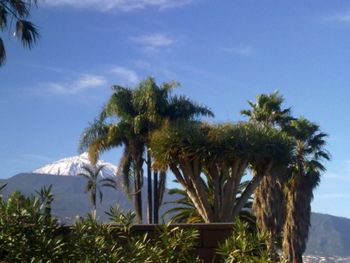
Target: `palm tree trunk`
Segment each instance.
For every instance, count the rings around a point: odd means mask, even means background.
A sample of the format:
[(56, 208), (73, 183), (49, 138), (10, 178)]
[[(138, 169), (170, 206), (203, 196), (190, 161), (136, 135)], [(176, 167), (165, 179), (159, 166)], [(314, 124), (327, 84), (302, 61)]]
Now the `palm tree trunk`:
[(241, 196), (234, 207), (233, 212), (232, 210), (231, 218), (235, 218), (239, 213), (242, 209), (248, 200), (251, 195), (252, 195), (254, 191), (258, 186), (263, 178), (263, 176), (261, 175), (257, 175), (253, 177), (253, 178), (246, 188), (243, 192)]
[(97, 218), (97, 205), (96, 198), (97, 192), (95, 187), (92, 193), (93, 195), (92, 199), (93, 197), (93, 215), (95, 221)]
[(142, 194), (141, 189), (142, 191), (141, 184), (141, 179), (139, 174), (141, 173), (139, 172), (138, 171), (135, 180), (135, 185), (134, 202), (135, 209), (139, 222), (142, 223)]
[(159, 191), (158, 180), (158, 172), (156, 171), (154, 171), (153, 176), (153, 194), (154, 192), (153, 199), (153, 210), (154, 214), (153, 216), (154, 224), (158, 224), (159, 222), (159, 199), (158, 195)]
[(135, 211), (137, 215), (139, 222), (142, 223), (143, 221), (142, 197), (143, 177), (143, 162), (142, 153), (143, 146), (141, 147), (135, 147), (136, 150), (134, 151), (133, 156), (134, 163), (135, 167), (134, 166), (135, 172), (135, 192), (134, 201)]
[(284, 228), (283, 245), (283, 253), (285, 258), (290, 261), (294, 263), (302, 263), (302, 256), (306, 248), (306, 244), (309, 232), (311, 212), (311, 202), (313, 195), (312, 190), (308, 184), (306, 176), (298, 176), (298, 178), (293, 178), (292, 183), (288, 187), (286, 195), (287, 205), (287, 211), (286, 220)]
[(272, 169), (271, 173), (265, 176), (255, 191), (254, 196), (253, 208), (257, 224), (260, 230), (269, 234), (269, 239), (267, 245), (271, 259), (275, 262), (278, 258), (277, 251), (277, 246), (281, 244), (281, 240), (285, 213), (285, 209), (283, 188), (285, 184), (286, 167), (276, 167)]
[(153, 222), (153, 217), (152, 219), (153, 214), (152, 193), (152, 180), (151, 159), (151, 155), (149, 150), (147, 150), (147, 222), (148, 224), (152, 224)]

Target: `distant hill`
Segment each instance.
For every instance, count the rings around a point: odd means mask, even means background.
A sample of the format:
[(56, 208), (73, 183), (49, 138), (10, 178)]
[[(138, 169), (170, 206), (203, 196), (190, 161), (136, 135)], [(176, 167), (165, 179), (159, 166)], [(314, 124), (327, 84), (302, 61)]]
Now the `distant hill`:
[[(80, 155), (67, 157), (45, 165), (37, 169), (30, 173), (22, 173), (14, 176), (8, 179), (4, 179), (2, 183), (9, 183), (2, 193), (6, 199), (13, 191), (19, 191), (26, 195), (30, 195), (41, 189), (42, 187), (52, 185), (52, 192), (55, 197), (52, 207), (52, 213), (63, 223), (71, 223), (75, 221), (76, 216), (86, 216), (92, 209), (89, 196), (85, 191), (87, 179), (77, 175), (83, 171), (82, 167), (87, 166), (91, 166), (87, 152)], [(111, 206), (118, 206), (125, 211), (132, 210), (133, 208), (131, 197), (127, 195), (121, 187), (117, 190), (107, 187), (103, 187), (103, 199), (102, 203), (97, 202), (97, 214), (99, 219), (106, 222), (108, 218), (105, 212), (109, 210)], [(100, 159), (96, 166), (104, 166), (99, 175), (102, 178), (110, 178), (121, 182), (121, 178), (116, 177), (117, 167)], [(144, 180), (144, 186), (142, 190), (142, 195), (146, 197), (147, 180)], [(146, 217), (146, 198), (143, 198), (143, 213), (145, 219)], [(170, 205), (160, 207), (160, 216), (167, 209)], [(164, 200), (171, 200), (166, 191)]]
[(311, 226), (308, 244), (306, 254), (322, 255), (329, 256), (339, 256), (346, 257), (350, 256), (350, 219), (323, 214), (313, 213), (311, 220)]
[[(92, 208), (89, 199), (89, 197), (85, 192), (86, 179), (82, 177), (72, 176), (65, 176), (49, 175), (30, 173), (22, 173), (5, 180), (8, 184), (3, 193), (5, 198), (15, 191), (19, 191), (26, 195), (36, 194), (35, 192), (45, 186), (53, 185), (52, 192), (55, 197), (52, 207), (52, 213), (63, 222), (70, 223), (74, 220), (77, 215), (84, 216), (91, 211)], [(103, 188), (103, 203), (97, 203), (98, 213), (102, 220), (106, 220), (108, 218), (104, 215), (104, 211), (109, 210), (109, 207), (117, 203), (122, 208), (126, 210), (132, 209), (131, 203), (127, 196), (121, 189), (117, 191), (110, 188)]]
[[(92, 210), (88, 194), (84, 193), (86, 182), (86, 178), (75, 176), (50, 175), (31, 173), (21, 173), (3, 181), (9, 183), (3, 192), (3, 195), (6, 199), (13, 191), (19, 191), (26, 195), (36, 194), (35, 191), (40, 190), (42, 187), (52, 185), (52, 192), (55, 197), (55, 199), (52, 205), (52, 211), (53, 215), (60, 219), (61, 222), (68, 223), (72, 223), (77, 215), (84, 216)], [(97, 210), (99, 218), (104, 221), (108, 220), (108, 217), (104, 213), (110, 209), (111, 206), (119, 205), (124, 211), (133, 210), (132, 202), (124, 192), (123, 189), (115, 190), (106, 186), (103, 190), (103, 199), (102, 203), (97, 202)], [(143, 209), (144, 215), (146, 215), (146, 198), (144, 198)], [(143, 187), (143, 195), (146, 196), (146, 187)], [(160, 216), (166, 207), (163, 206), (161, 209)]]

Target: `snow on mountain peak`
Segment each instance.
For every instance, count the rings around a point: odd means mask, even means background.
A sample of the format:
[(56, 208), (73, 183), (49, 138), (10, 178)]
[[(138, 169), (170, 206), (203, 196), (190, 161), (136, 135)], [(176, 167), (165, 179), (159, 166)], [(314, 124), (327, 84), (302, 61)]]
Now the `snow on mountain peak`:
[[(58, 175), (69, 176), (75, 176), (82, 171), (82, 167), (86, 165), (91, 165), (91, 164), (88, 158), (88, 154), (86, 152), (81, 155), (70, 157), (65, 158), (46, 165), (33, 171), (33, 173), (46, 174)], [(97, 162), (97, 166), (103, 165), (105, 166), (102, 170), (102, 177), (108, 177), (116, 175), (117, 167), (109, 163), (100, 160)]]

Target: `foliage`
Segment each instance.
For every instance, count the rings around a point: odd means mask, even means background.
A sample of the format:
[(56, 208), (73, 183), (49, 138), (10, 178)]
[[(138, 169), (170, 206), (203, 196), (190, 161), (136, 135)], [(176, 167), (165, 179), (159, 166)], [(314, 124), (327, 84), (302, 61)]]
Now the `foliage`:
[(86, 219), (80, 219), (76, 221), (69, 236), (65, 240), (69, 248), (67, 258), (69, 262), (123, 262), (121, 261), (123, 254), (123, 249), (118, 238), (114, 238), (112, 231), (112, 227), (109, 225), (100, 224), (96, 221), (95, 216), (90, 214)]
[[(2, 31), (7, 30), (12, 31), (12, 25), (15, 24), (14, 35), (18, 37), (24, 47), (29, 48), (36, 42), (39, 37), (39, 34), (36, 26), (31, 22), (27, 20), (30, 15), (31, 8), (37, 5), (37, 0), (0, 0), (0, 30)], [(0, 37), (0, 67), (4, 64), (6, 57), (5, 45), (3, 41)]]
[[(153, 78), (149, 77), (141, 82), (133, 89), (116, 85), (112, 87), (114, 92), (102, 110), (99, 116), (82, 134), (79, 147), (81, 151), (88, 150), (92, 163), (96, 163), (100, 154), (113, 148), (120, 147), (124, 148), (122, 156), (120, 160), (118, 172), (123, 178), (125, 188), (128, 194), (133, 194), (134, 198), (134, 206), (140, 222), (142, 222), (142, 202), (143, 172), (143, 164), (146, 163), (147, 167), (148, 223), (152, 223), (152, 207), (154, 203), (154, 212), (155, 222), (158, 222), (158, 212), (162, 197), (165, 181), (165, 173), (159, 173), (160, 179), (158, 183), (158, 171), (154, 169), (154, 177), (153, 194), (152, 191), (152, 165), (153, 159), (151, 155), (149, 142), (151, 132), (160, 128), (166, 122), (171, 122), (175, 120), (192, 120), (200, 116), (213, 116), (213, 113), (207, 108), (197, 104), (184, 96), (175, 96), (171, 95), (171, 91), (179, 85), (175, 82), (170, 82), (164, 83), (158, 86)], [(133, 193), (130, 193), (130, 182), (132, 178), (134, 184)], [(159, 200), (155, 199), (152, 205), (152, 194)]]
[(0, 260), (7, 262), (58, 262), (62, 260), (62, 256), (64, 244), (61, 238), (56, 236), (56, 232), (59, 227), (56, 220), (52, 218), (48, 218), (45, 214), (45, 208), (48, 200), (44, 199), (41, 200), (37, 197), (25, 197), (18, 192), (14, 192), (7, 201), (0, 199), (0, 244)]
[(154, 262), (166, 262), (170, 263), (174, 262), (199, 262), (194, 253), (194, 246), (198, 235), (197, 231), (191, 229), (187, 230), (176, 228), (172, 228), (165, 226), (159, 228), (154, 235), (150, 236), (149, 234), (137, 235), (130, 229), (135, 218), (135, 213), (122, 214), (120, 210), (111, 208), (109, 213), (115, 221), (123, 224), (115, 226), (99, 224), (91, 214), (88, 218), (78, 220), (74, 226), (71, 233), (66, 239), (71, 248), (68, 259), (75, 262), (130, 262), (134, 263), (145, 262), (151, 263)]
[[(264, 127), (252, 123), (222, 124), (214, 125), (198, 122), (182, 122), (165, 126), (160, 130), (154, 132), (151, 138), (151, 150), (155, 160), (155, 165), (160, 169), (170, 168), (179, 183), (183, 186), (197, 210), (205, 222), (232, 222), (233, 217), (237, 216), (263, 177), (269, 170), (273, 163), (287, 163), (290, 155), (291, 147), (290, 139), (271, 127)], [(237, 195), (240, 183), (249, 165), (255, 168), (257, 172), (242, 193), (236, 203), (231, 201)], [(207, 184), (212, 181), (212, 190)]]
[(145, 252), (149, 255), (145, 262), (155, 262), (176, 263), (187, 262), (189, 263), (200, 262), (200, 261), (194, 252), (195, 245), (199, 234), (197, 230), (193, 229), (186, 229), (164, 225), (159, 228), (156, 234), (159, 238), (156, 238), (154, 242), (149, 242), (146, 248)]
[(278, 91), (276, 91), (270, 94), (260, 94), (256, 96), (256, 102), (248, 101), (248, 103), (251, 109), (241, 111), (242, 115), (249, 117), (250, 120), (261, 124), (265, 126), (282, 126), (282, 127), (286, 125), (293, 119), (290, 114), (291, 114), (291, 108), (282, 109), (282, 103), (284, 102), (284, 98), (280, 95)]
[(234, 225), (233, 234), (221, 244), (219, 246), (218, 253), (221, 257), (222, 262), (227, 263), (270, 263), (274, 262), (269, 257), (268, 249), (266, 245), (268, 237), (268, 235), (257, 230), (248, 225), (248, 223), (238, 220), (236, 220)]
[[(178, 199), (171, 201), (166, 202), (166, 204), (171, 204), (174, 206), (163, 213), (162, 217), (165, 218), (171, 216), (169, 223), (204, 223), (203, 219), (198, 212), (193, 203), (184, 189), (174, 188), (169, 190), (168, 194), (171, 196), (175, 196), (179, 198)], [(249, 198), (247, 202), (242, 209), (239, 214), (239, 218), (243, 221), (247, 222), (251, 225), (255, 225), (255, 218), (251, 212), (252, 202), (252, 198)], [(233, 200), (235, 203), (249, 183), (249, 181), (245, 181), (240, 184), (239, 187), (236, 200)], [(212, 189), (213, 187), (211, 181), (208, 181), (208, 187)], [(213, 194), (213, 190), (209, 190), (210, 193)], [(209, 198), (212, 202), (213, 197)], [(231, 221), (234, 221), (233, 217)]]
[[(285, 213), (285, 203), (283, 190), (287, 179), (287, 171), (289, 163), (281, 164), (275, 164), (271, 169), (270, 173), (266, 174), (255, 191), (254, 194), (253, 210), (256, 217), (256, 221), (261, 231), (267, 232), (269, 235), (268, 246), (270, 255), (272, 259), (277, 258), (276, 249), (276, 244), (279, 248), (282, 242), (281, 239), (281, 235), (283, 228)], [(282, 105), (284, 98), (276, 91), (270, 94), (260, 94), (256, 96), (256, 102), (248, 101), (251, 109), (241, 111), (241, 114), (249, 117), (249, 122), (253, 122), (266, 127), (273, 127), (282, 132), (290, 123), (293, 119), (291, 116), (291, 108), (282, 109)]]
[(90, 200), (96, 214), (96, 198), (98, 194), (100, 202), (102, 202), (103, 194), (103, 193), (100, 186), (101, 180), (99, 181), (98, 179), (100, 174), (102, 170), (105, 166), (103, 165), (98, 166), (94, 165), (95, 166), (84, 165), (81, 172), (76, 175), (86, 177), (87, 181), (85, 192), (89, 192), (90, 194)]
[[(123, 214), (121, 210), (113, 207), (108, 213), (119, 225), (109, 225), (97, 223), (95, 216), (90, 214), (87, 218), (79, 218), (72, 228), (61, 228), (55, 219), (45, 217), (46, 200), (41, 200), (37, 197), (25, 197), (16, 191), (7, 201), (0, 199), (0, 256), (0, 262), (7, 262), (115, 262), (120, 263), (127, 262), (136, 263), (145, 262), (149, 263), (164, 262), (172, 263), (181, 262), (199, 262), (194, 253), (195, 244), (198, 237), (198, 232), (192, 229), (182, 229), (165, 226), (159, 228), (152, 236), (147, 234), (139, 235), (130, 230), (135, 219), (135, 213), (131, 212)], [(46, 192), (42, 190), (37, 193)]]
[(164, 218), (168, 217), (166, 216), (171, 216), (170, 220), (168, 221), (171, 223), (203, 223), (203, 220), (190, 199), (187, 194), (185, 190), (177, 188), (174, 188), (169, 190), (168, 194), (171, 196), (177, 195), (178, 199), (171, 201), (166, 202), (166, 204), (171, 204), (175, 206), (171, 208), (164, 212), (165, 213), (161, 216)]
[(311, 202), (313, 198), (313, 192), (320, 182), (321, 176), (325, 169), (323, 162), (330, 159), (330, 155), (325, 148), (327, 135), (320, 130), (320, 126), (311, 122), (303, 117), (292, 121), (287, 131), (294, 139), (294, 149), (292, 157), (292, 161), (290, 167), (290, 177), (285, 189), (285, 193), (287, 202), (286, 207), (286, 217), (283, 234), (283, 253), (286, 259), (290, 261), (301, 263), (303, 254), (305, 250), (309, 232), (311, 212)]

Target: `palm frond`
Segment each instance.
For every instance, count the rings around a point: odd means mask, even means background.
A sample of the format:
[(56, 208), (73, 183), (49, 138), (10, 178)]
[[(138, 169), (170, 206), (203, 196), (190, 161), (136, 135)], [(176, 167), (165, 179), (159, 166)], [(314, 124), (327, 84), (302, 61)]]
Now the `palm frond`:
[(8, 11), (3, 7), (5, 6), (0, 5), (0, 29), (5, 29), (7, 26), (7, 21)]
[(17, 20), (16, 25), (16, 35), (21, 41), (23, 46), (29, 48), (31, 48), (36, 42), (40, 36), (36, 26), (32, 23), (30, 21), (24, 20)]
[(117, 117), (123, 120), (128, 120), (132, 119), (133, 116), (135, 116), (135, 112), (133, 104), (132, 94), (132, 90), (118, 85), (114, 85), (112, 88), (114, 92), (107, 103), (105, 107), (105, 111), (107, 115), (108, 116), (112, 116)]
[(6, 183), (0, 186), (0, 192), (4, 190), (7, 186), (7, 183)]
[(83, 152), (87, 150), (92, 142), (93, 142), (99, 138), (107, 136), (109, 128), (108, 127), (101, 119), (95, 119), (91, 124), (90, 122), (89, 127), (88, 127), (84, 130), (80, 137), (79, 145), (78, 150), (79, 148), (79, 152)]
[(5, 63), (6, 59), (6, 53), (3, 41), (0, 37), (0, 66), (1, 66)]
[(24, 18), (22, 17), (27, 17), (29, 14), (29, 9), (30, 5), (24, 1), (22, 0), (9, 0), (9, 6), (10, 6), (12, 11), (18, 15), (18, 16)]
[(99, 175), (106, 166), (107, 165), (98, 165), (95, 169), (94, 173), (95, 171), (95, 174)]
[(122, 177), (123, 186), (126, 193), (130, 193), (130, 187), (132, 176), (132, 169), (133, 163), (131, 155), (129, 150), (128, 147), (125, 147), (121, 158), (118, 166), (117, 175), (118, 177)]
[(244, 116), (251, 117), (252, 115), (252, 114), (251, 110), (242, 110), (241, 109), (240, 114)]
[(100, 182), (103, 188), (104, 187), (109, 187), (115, 189), (117, 189), (118, 185), (116, 179), (117, 178), (113, 178), (107, 177), (108, 178), (104, 178), (100, 180)]
[(212, 111), (207, 107), (196, 103), (184, 96), (174, 96), (170, 99), (168, 113), (170, 120), (184, 119), (186, 120), (195, 118), (201, 116), (215, 117)]

